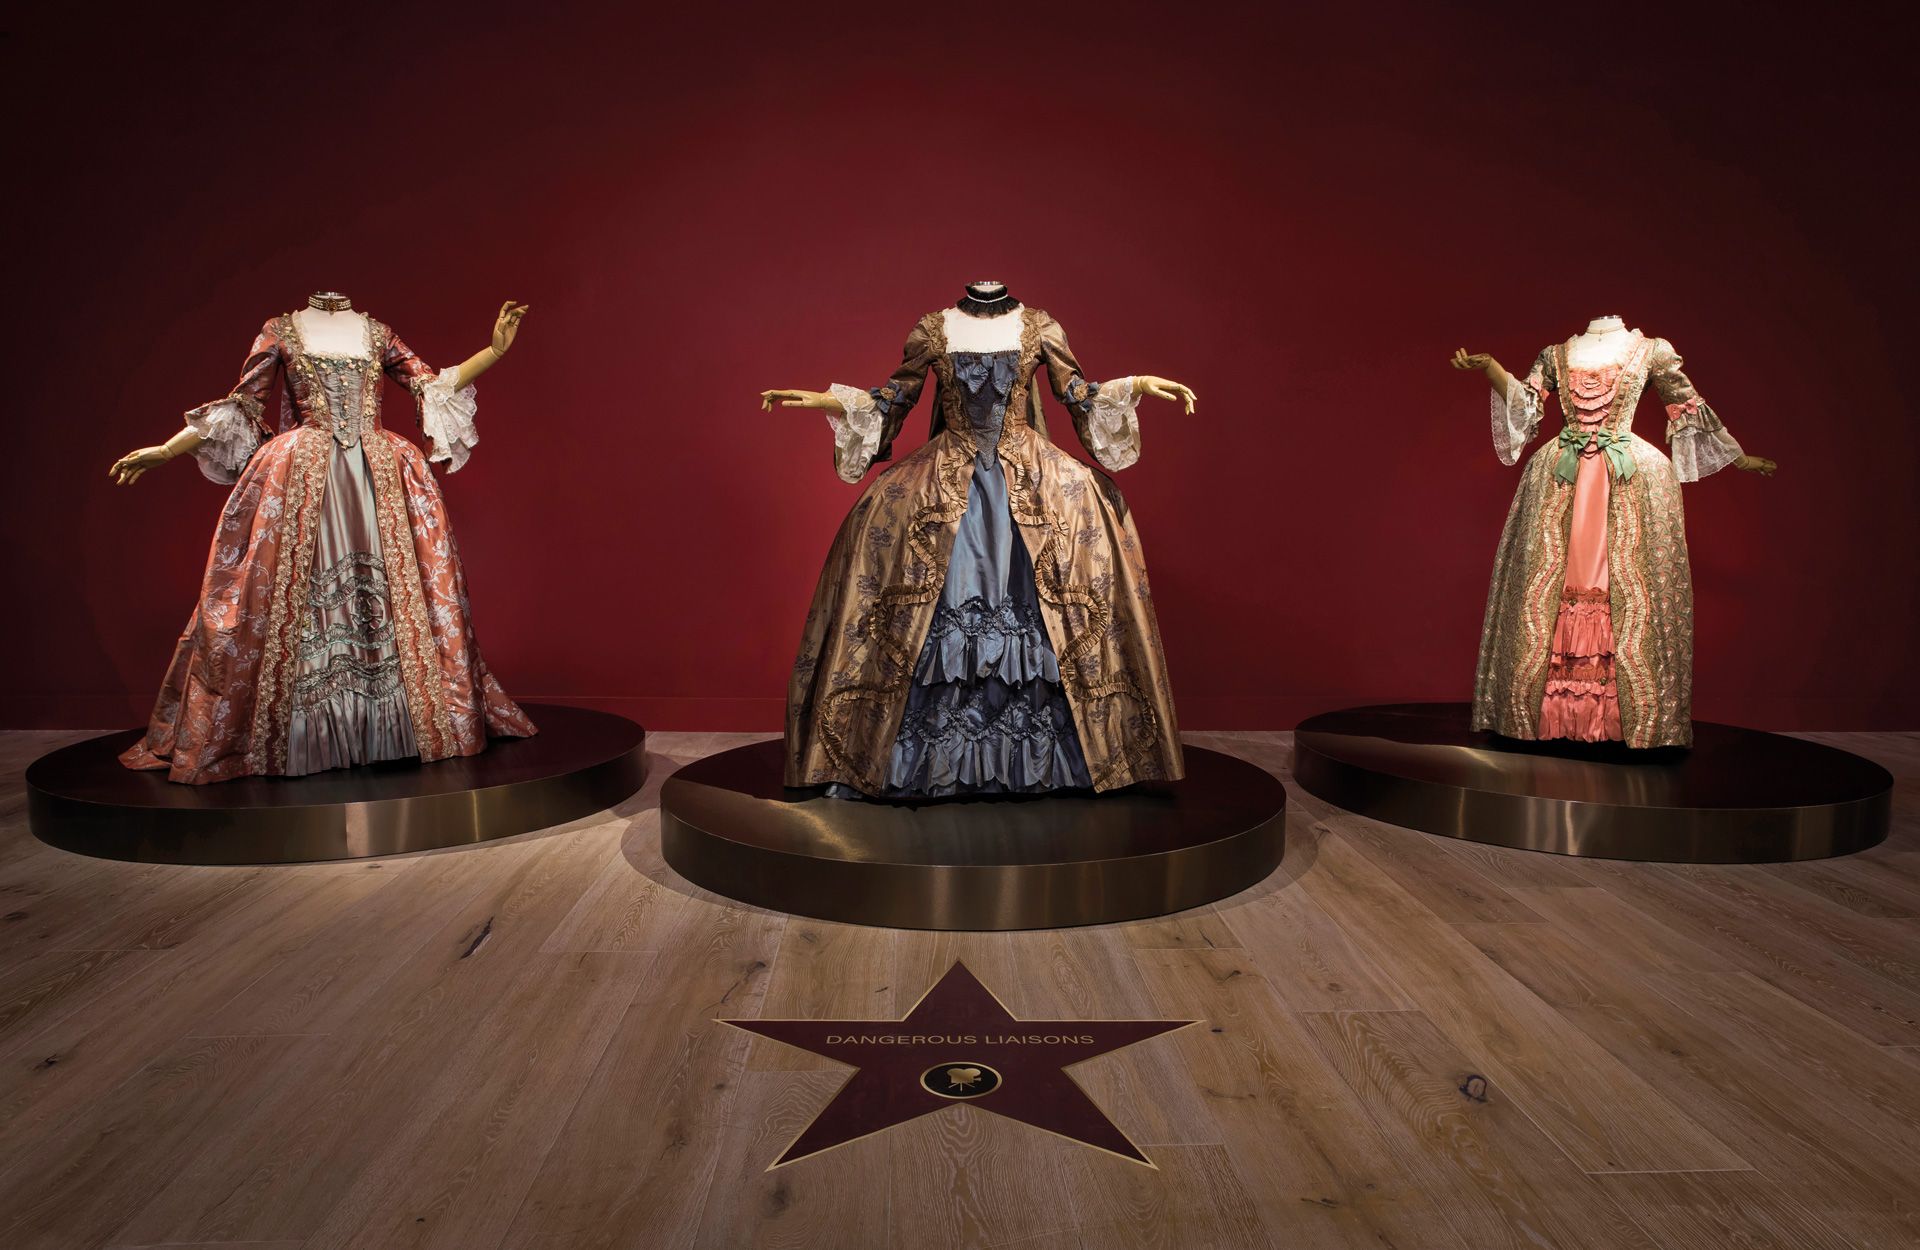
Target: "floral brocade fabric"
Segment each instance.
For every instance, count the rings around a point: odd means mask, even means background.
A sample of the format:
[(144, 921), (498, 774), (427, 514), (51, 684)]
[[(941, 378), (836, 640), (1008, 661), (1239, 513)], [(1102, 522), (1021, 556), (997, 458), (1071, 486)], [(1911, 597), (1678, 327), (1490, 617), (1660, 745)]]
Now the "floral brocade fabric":
[[(491, 736), (529, 736), (536, 728), (490, 674), (474, 641), (465, 579), (441, 493), (421, 448), (381, 425), (380, 388), (388, 377), (409, 388), (433, 437), (433, 457), (461, 461), (472, 443), (470, 390), (458, 394), (383, 324), (366, 317), (364, 348), (356, 352), (308, 351), (295, 314), (265, 324), (230, 395), (186, 416), (205, 441), (196, 453), (208, 477), (234, 483), (220, 517), (198, 600), (172, 658), (144, 738), (120, 757), (129, 768), (166, 770), (170, 781), (205, 784), (248, 775), (292, 775), (391, 759), (435, 760), (478, 753)], [(261, 415), (276, 379), (283, 377), (282, 431), (272, 434)]]
[[(1049, 442), (1034, 385), (1041, 364), (1086, 443), (1127, 464), (1139, 451), (1127, 386), (1103, 388), (1082, 377), (1057, 322), (1039, 310), (1023, 308), (985, 324), (953, 323), (941, 312), (922, 318), (908, 339), (901, 366), (883, 387), (832, 389), (846, 415), (833, 418), (837, 471), (851, 481), (885, 458), (929, 376), (935, 378), (934, 433), (928, 442), (872, 478), (841, 527), (823, 568), (807, 618), (789, 689), (786, 783), (892, 799), (1116, 787), (1183, 775), (1172, 701), (1138, 537), (1113, 483)], [(970, 341), (949, 347), (948, 325)]]
[[(1570, 343), (1541, 351), (1527, 377), (1493, 402), (1493, 442), (1502, 462), (1513, 463), (1537, 431), (1552, 396), (1558, 395), (1563, 428), (1528, 459), (1506, 521), (1491, 580), (1475, 687), (1473, 727), (1521, 739), (1618, 740), (1638, 749), (1691, 744), (1693, 597), (1680, 484), (1735, 462), (1742, 452), (1712, 410), (1697, 394), (1671, 344), (1632, 332), (1622, 360), (1587, 369), (1569, 364)], [(1649, 384), (1664, 402), (1672, 460), (1630, 429), (1638, 402)]]

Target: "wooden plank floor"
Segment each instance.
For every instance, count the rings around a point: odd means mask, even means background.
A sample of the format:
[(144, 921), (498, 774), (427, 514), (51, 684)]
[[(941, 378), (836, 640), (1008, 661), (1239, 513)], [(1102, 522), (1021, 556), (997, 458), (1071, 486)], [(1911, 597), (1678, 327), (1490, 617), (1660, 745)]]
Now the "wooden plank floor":
[[(21, 775), (27, 760), (78, 735), (0, 733), (0, 1246), (33, 1247), (361, 1248), (982, 1247), (1095, 1250), (1117, 1247), (1703, 1248), (1920, 1247), (1920, 734), (1820, 735), (1886, 763), (1900, 780), (1892, 840), (1848, 860), (1790, 866), (1705, 868), (1586, 862), (1433, 839), (1335, 811), (1294, 789), (1286, 864), (1264, 884), (1215, 906), (1154, 922), (1057, 932), (951, 935), (845, 927), (739, 907), (687, 885), (659, 858), (657, 790), (672, 768), (749, 736), (655, 734), (648, 788), (617, 810), (563, 828), (468, 849), (368, 862), (276, 868), (172, 868), (103, 863), (43, 847), (26, 832)], [(835, 1090), (841, 1068), (712, 1022), (715, 1016), (900, 1014), (961, 957), (1023, 1017), (1181, 1016), (1208, 1022), (1078, 1068), (1081, 1082), (1159, 1165), (1149, 1171), (962, 1105), (770, 1174), (765, 1166)], [(1192, 734), (1189, 739), (1285, 773), (1286, 734)]]

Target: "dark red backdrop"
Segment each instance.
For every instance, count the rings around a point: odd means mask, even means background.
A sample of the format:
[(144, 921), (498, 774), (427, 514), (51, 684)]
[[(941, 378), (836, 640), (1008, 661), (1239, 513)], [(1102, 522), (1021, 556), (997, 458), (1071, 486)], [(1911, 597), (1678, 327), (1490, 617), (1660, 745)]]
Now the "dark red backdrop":
[[(335, 29), (277, 5), (81, 29), (30, 16), (5, 39), (11, 161), (7, 326), (5, 725), (115, 725), (143, 717), (195, 590), (222, 492), (181, 463), (121, 491), (103, 473), (117, 453), (172, 433), (182, 409), (225, 393), (258, 323), (324, 285), (346, 290), (439, 365), (479, 349), (500, 299), (532, 302), (521, 346), (481, 384), (482, 447), (448, 488), (488, 658), (516, 695), (608, 705), (662, 728), (774, 728), (808, 590), (853, 488), (837, 482), (818, 415), (756, 411), (758, 389), (882, 379), (912, 321), (970, 277), (995, 274), (1062, 320), (1092, 375), (1157, 371), (1198, 389), (1198, 417), (1147, 407), (1144, 461), (1121, 478), (1145, 538), (1183, 722), (1190, 727), (1284, 727), (1311, 710), (1355, 702), (1467, 695), (1490, 561), (1517, 474), (1493, 459), (1482, 383), (1446, 368), (1455, 345), (1493, 351), (1513, 369), (1602, 312), (1672, 339), (1738, 437), (1784, 466), (1773, 482), (1728, 471), (1686, 491), (1698, 597), (1697, 713), (1770, 727), (1915, 727), (1916, 462), (1910, 394), (1913, 163), (1896, 155), (1912, 115), (1894, 42), (1775, 23), (1750, 6), (1710, 17), (1615, 5), (1561, 19), (1539, 4), (1504, 15), (1409, 4), (1326, 12), (1108, 3), (1102, 6), (697, 7), (668, 12), (358, 9), (361, 25)], [(402, 394), (388, 392), (395, 424), (414, 429)]]

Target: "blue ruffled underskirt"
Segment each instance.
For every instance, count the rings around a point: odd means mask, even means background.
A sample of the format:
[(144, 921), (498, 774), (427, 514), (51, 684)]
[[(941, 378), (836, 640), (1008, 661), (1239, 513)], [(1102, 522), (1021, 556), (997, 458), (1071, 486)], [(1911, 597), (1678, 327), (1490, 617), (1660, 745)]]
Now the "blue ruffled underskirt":
[(845, 798), (927, 799), (959, 796), (1031, 794), (1092, 787), (1054, 651), (1041, 617), (1032, 562), (1012, 523), (1004, 475), (991, 447), (999, 432), (1017, 353), (995, 353), (975, 360), (958, 353), (954, 359), (981, 449), (950, 559), (942, 597), (917, 660), (904, 714), (889, 758), (885, 793), (874, 797), (837, 783), (827, 792)]
[(1003, 604), (995, 610), (976, 597), (956, 609), (942, 606), (923, 649), (890, 760), (887, 780), (889, 797), (942, 797), (960, 794), (1011, 794), (1040, 792), (1091, 785), (1053, 652), (1035, 604)]

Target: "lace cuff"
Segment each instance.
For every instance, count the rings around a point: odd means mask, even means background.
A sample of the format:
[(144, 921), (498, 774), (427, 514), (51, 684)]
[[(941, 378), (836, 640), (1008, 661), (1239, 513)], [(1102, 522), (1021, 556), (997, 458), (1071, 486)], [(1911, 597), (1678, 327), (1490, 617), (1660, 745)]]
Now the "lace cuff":
[(234, 394), (222, 400), (204, 405), (184, 414), (185, 422), (202, 440), (192, 453), (205, 477), (218, 484), (231, 485), (237, 481), (241, 470), (260, 444), (258, 421), (261, 410), (259, 402), (246, 395)]
[(1086, 423), (1087, 449), (1104, 468), (1115, 472), (1128, 468), (1138, 461), (1141, 453), (1140, 431), (1137, 416), (1139, 398), (1134, 391), (1134, 378), (1127, 376), (1099, 384), (1092, 397)]
[(1516, 463), (1525, 447), (1536, 434), (1541, 421), (1540, 393), (1527, 381), (1512, 377), (1505, 396), (1493, 391), (1489, 392), (1492, 438), (1495, 451), (1502, 464), (1509, 465)]
[(448, 473), (457, 472), (467, 461), (478, 440), (474, 418), (476, 413), (475, 388), (471, 385), (456, 390), (454, 384), (458, 370), (443, 370), (421, 383), (417, 392), (420, 409), (422, 430), (430, 444), (428, 461), (446, 461)]
[(1695, 482), (1728, 466), (1744, 455), (1743, 450), (1710, 407), (1696, 396), (1681, 404), (1667, 405), (1668, 425), (1667, 435), (1676, 476), (1680, 482)]
[(878, 450), (885, 415), (868, 391), (833, 383), (828, 391), (841, 405), (843, 413), (825, 412), (834, 434), (836, 472), (842, 481), (857, 483), (870, 466)]

